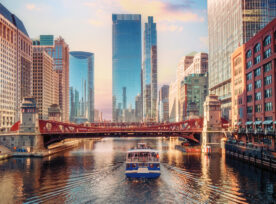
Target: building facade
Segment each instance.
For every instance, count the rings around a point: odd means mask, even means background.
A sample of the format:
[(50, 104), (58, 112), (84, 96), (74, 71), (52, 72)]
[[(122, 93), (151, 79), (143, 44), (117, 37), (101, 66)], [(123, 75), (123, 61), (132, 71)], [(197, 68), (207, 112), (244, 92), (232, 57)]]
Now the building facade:
[[(178, 63), (176, 81), (171, 84), (170, 87), (169, 107), (170, 117), (170, 121), (178, 122), (183, 120), (183, 106), (181, 109), (181, 99), (183, 102), (183, 90), (180, 88), (183, 86), (182, 81), (187, 77), (190, 75), (195, 74), (203, 74), (203, 75), (208, 72), (208, 55), (207, 53), (197, 52), (192, 52), (186, 56), (182, 57)], [(172, 96), (173, 98), (170, 97)]]
[(17, 16), (13, 14), (0, 3), (0, 57), (1, 55), (0, 67), (0, 130), (6, 130), (12, 126), (15, 122), (19, 120), (20, 110), (20, 105), (24, 97), (32, 95), (32, 44), (31, 40), (28, 35), (27, 31), (23, 23)]
[[(244, 71), (244, 82), (242, 87), (243, 89), (233, 102), (238, 104), (238, 109), (233, 106), (234, 110), (232, 112), (237, 111), (236, 125), (248, 128), (263, 129), (269, 126), (271, 129), (276, 118), (275, 106), (276, 102), (276, 56), (276, 19), (275, 19), (260, 31), (243, 46), (239, 49), (244, 49), (244, 62), (242, 68)], [(234, 82), (233, 89), (236, 90), (237, 85)]]
[(160, 88), (159, 92), (158, 107), (158, 122), (169, 122), (169, 90), (170, 86), (168, 85), (164, 85)]
[(93, 53), (77, 51), (72, 51), (74, 52), (70, 52), (70, 108), (70, 121), (75, 122), (75, 119), (81, 117), (86, 118), (90, 122), (94, 122), (94, 55)]
[(112, 85), (112, 121), (117, 122), (122, 121), (131, 122), (135, 116), (130, 115), (135, 113), (134, 109), (135, 105), (135, 99), (137, 94), (141, 93), (141, 25), (141, 15), (135, 14), (113, 14), (112, 17)]
[(53, 73), (55, 73), (54, 69), (53, 59), (45, 50), (41, 49), (37, 46), (34, 46), (33, 49), (33, 97), (35, 98), (38, 111), (38, 115), (39, 119), (43, 119), (44, 120), (48, 119), (48, 110), (52, 104), (54, 104), (58, 101), (54, 101), (53, 95), (54, 96), (53, 90), (54, 91), (55, 91), (53, 87)]
[(143, 100), (143, 120), (146, 121), (154, 121), (156, 118), (157, 91), (157, 38), (156, 23), (153, 22), (153, 18), (154, 17), (150, 16), (148, 18), (148, 22), (145, 23), (144, 38), (144, 47), (143, 52), (144, 50), (143, 65)]
[(204, 112), (203, 107), (204, 102), (208, 93), (208, 77), (207, 73), (203, 74), (191, 74), (187, 76), (182, 80), (180, 90), (180, 96), (179, 100), (180, 108), (180, 121), (188, 120), (189, 118), (198, 117), (203, 117)]
[(53, 58), (54, 62), (54, 69), (58, 76), (58, 80), (54, 82), (57, 83), (58, 81), (58, 104), (61, 110), (62, 114), (62, 121), (69, 121), (69, 47), (68, 45), (62, 37), (59, 37), (53, 41), (51, 40), (55, 37), (54, 36), (48, 35), (40, 35), (40, 39), (38, 40), (34, 40), (33, 43), (34, 46), (40, 46), (41, 49), (43, 49)]
[(272, 20), (276, 17), (276, 4), (274, 0), (226, 0), (222, 1), (212, 0), (208, 0), (207, 6), (208, 8), (208, 22), (209, 44), (209, 88), (211, 93), (218, 95), (221, 101), (222, 117), (230, 120), (231, 100), (231, 55), (237, 47), (245, 43), (256, 33)]
[(143, 102), (141, 94), (139, 94), (136, 96), (135, 105), (135, 114), (136, 120), (137, 122), (141, 122), (143, 118), (143, 114), (142, 116), (143, 110)]
[(244, 69), (245, 61), (245, 47), (246, 46), (242, 45), (233, 52), (231, 56), (231, 71), (232, 75), (231, 79), (232, 85), (232, 92), (231, 90), (232, 95), (231, 100), (232, 98), (232, 104), (231, 102), (232, 108), (231, 112), (232, 116), (231, 119), (232, 117), (231, 123), (232, 121), (232, 127), (237, 124), (239, 119), (238, 116), (244, 117), (243, 116), (243, 111), (239, 113), (239, 110), (245, 109), (246, 108), (239, 109), (238, 105), (243, 103), (241, 102), (244, 100), (243, 96), (245, 89), (245, 67)]

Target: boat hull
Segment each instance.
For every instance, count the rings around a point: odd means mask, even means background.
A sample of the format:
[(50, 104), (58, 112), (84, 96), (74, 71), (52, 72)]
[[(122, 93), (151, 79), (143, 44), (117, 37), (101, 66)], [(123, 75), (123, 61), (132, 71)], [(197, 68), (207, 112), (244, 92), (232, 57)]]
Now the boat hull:
[(150, 173), (126, 173), (125, 175), (129, 178), (158, 178), (160, 175), (160, 173), (154, 173), (148, 172)]

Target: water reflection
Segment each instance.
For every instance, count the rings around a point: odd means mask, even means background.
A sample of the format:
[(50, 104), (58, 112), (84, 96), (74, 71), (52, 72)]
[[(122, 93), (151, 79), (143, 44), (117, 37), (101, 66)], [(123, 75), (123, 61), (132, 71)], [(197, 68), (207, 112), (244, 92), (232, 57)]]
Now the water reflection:
[[(114, 139), (110, 138), (95, 142), (90, 140), (83, 142), (78, 148), (43, 159), (31, 158), (14, 158), (4, 161), (0, 161), (0, 203), (13, 203), (17, 202), (36, 203), (42, 202), (47, 203), (185, 203), (271, 203), (275, 202), (276, 178), (274, 174), (253, 167), (239, 161), (231, 160), (222, 156), (215, 155), (209, 156), (198, 154), (185, 154), (173, 148), (180, 142), (175, 138), (164, 139), (140, 138)], [(124, 174), (126, 151), (139, 142), (144, 142), (160, 151), (161, 167), (161, 175), (159, 179), (153, 180), (139, 180), (127, 179)]]

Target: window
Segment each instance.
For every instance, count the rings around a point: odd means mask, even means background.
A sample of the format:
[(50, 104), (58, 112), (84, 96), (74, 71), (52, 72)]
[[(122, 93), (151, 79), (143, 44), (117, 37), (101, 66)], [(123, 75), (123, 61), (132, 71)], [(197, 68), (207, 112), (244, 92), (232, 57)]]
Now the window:
[(246, 63), (246, 68), (249, 69), (252, 65), (252, 61), (251, 60)]
[(256, 94), (255, 92), (255, 100), (258, 101), (256, 100), (261, 100), (261, 92), (257, 92)]
[(269, 103), (265, 103), (265, 111), (272, 111), (273, 108), (272, 103), (273, 102), (267, 102)]
[(243, 115), (243, 108), (241, 106), (239, 109), (239, 115), (242, 119)]
[(270, 44), (271, 42), (271, 36), (269, 35), (265, 37), (263, 44), (263, 46), (266, 46)]
[(258, 44), (256, 44), (254, 48), (254, 52), (257, 53), (259, 50), (260, 52), (261, 46), (259, 42)]
[(252, 106), (248, 106), (250, 107), (247, 107), (247, 113), (252, 113), (253, 111), (253, 110)]
[(254, 71), (254, 75), (255, 77), (260, 76), (261, 72), (261, 68), (260, 67), (255, 70)]
[(247, 91), (251, 91), (252, 89), (252, 84), (250, 83), (251, 84), (247, 84)]
[(252, 95), (248, 95), (247, 97), (247, 101), (248, 103), (252, 101)]
[(242, 104), (242, 98), (239, 98), (238, 101), (239, 104)]
[(250, 58), (252, 55), (252, 51), (250, 50), (248, 50), (246, 54), (246, 58)]
[(259, 55), (255, 57), (254, 60), (254, 64), (258, 64), (261, 60), (261, 56)]
[(272, 83), (272, 76), (271, 75), (266, 77), (265, 76), (264, 83), (266, 85), (268, 85)]
[(264, 59), (265, 59), (271, 56), (271, 48), (267, 49), (264, 53)]
[(265, 92), (265, 98), (270, 98), (272, 95), (272, 88), (268, 89), (266, 89)]
[(257, 104), (256, 106), (255, 104), (255, 112), (261, 112), (261, 104)]
[(255, 80), (255, 89), (260, 88), (261, 88), (261, 80), (257, 80), (256, 82)]
[(271, 70), (272, 69), (272, 65), (270, 61), (269, 63), (265, 64), (264, 67), (264, 72), (267, 72)]
[(247, 74), (246, 77), (247, 80), (252, 80), (252, 72), (251, 72)]

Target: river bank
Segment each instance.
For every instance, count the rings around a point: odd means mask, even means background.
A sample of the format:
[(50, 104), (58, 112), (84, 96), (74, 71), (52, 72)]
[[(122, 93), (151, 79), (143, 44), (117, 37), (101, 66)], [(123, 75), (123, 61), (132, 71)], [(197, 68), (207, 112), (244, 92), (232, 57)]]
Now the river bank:
[[(62, 152), (73, 148), (78, 146), (83, 140), (69, 139), (68, 139), (49, 146), (48, 149), (40, 150), (42, 151), (28, 152), (13, 152), (11, 151), (7, 148), (3, 146), (0, 146), (0, 152), (1, 150), (0, 156), (0, 160), (9, 159), (7, 158), (16, 157), (36, 157), (41, 158)], [(91, 142), (91, 140), (96, 141), (101, 140), (101, 138), (96, 138), (94, 139), (89, 139)]]

